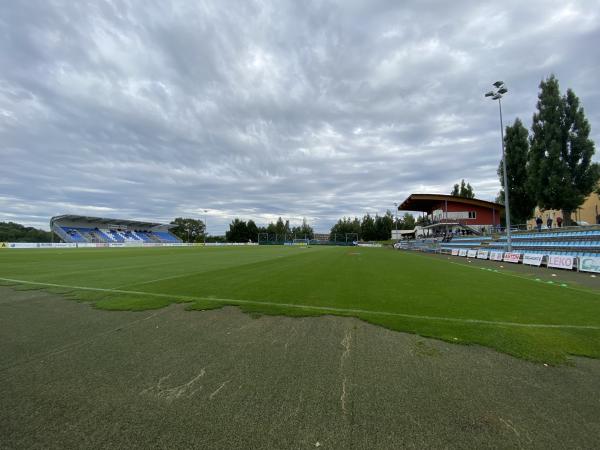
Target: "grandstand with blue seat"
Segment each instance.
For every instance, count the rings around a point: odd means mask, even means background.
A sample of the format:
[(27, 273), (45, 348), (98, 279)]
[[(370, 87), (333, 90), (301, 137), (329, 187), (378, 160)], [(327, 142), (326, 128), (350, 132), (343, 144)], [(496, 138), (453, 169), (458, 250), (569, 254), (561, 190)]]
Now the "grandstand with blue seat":
[(169, 231), (174, 225), (142, 221), (114, 219), (74, 215), (62, 215), (53, 217), (50, 221), (50, 229), (65, 242), (76, 243), (118, 244), (129, 245), (141, 245), (145, 243), (158, 243), (172, 244), (183, 242)]
[[(596, 227), (592, 229), (557, 229), (538, 232), (518, 232), (512, 235), (512, 247), (514, 252), (550, 255), (557, 255), (579, 257), (600, 256), (600, 229)], [(507, 250), (507, 238), (505, 234), (495, 239), (480, 237), (461, 237), (455, 238), (448, 242), (440, 244), (440, 250), (450, 250), (458, 248), (483, 248), (491, 250)]]

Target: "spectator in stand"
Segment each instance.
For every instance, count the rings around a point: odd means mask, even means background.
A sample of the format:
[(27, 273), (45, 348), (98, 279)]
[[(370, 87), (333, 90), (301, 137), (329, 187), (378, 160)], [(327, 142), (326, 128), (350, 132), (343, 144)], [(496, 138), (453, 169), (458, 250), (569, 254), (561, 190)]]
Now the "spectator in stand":
[(552, 228), (552, 225), (553, 221), (551, 217), (549, 216), (547, 220), (547, 228), (550, 229)]
[(561, 228), (562, 226), (562, 222), (563, 220), (561, 216), (558, 216), (556, 219), (556, 223), (558, 228)]
[(541, 229), (543, 222), (542, 218), (539, 215), (536, 219), (536, 225), (538, 232), (541, 232)]

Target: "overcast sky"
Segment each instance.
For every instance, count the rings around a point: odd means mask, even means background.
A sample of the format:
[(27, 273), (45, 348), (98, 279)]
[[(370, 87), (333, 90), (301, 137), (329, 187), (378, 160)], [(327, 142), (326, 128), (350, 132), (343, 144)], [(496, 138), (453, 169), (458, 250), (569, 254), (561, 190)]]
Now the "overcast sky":
[(529, 128), (540, 80), (554, 72), (564, 90), (570, 86), (580, 98), (591, 124), (593, 141), (600, 144), (600, 1), (508, 1), (483, 4), (479, 1), (247, 1), (100, 1), (0, 0), (0, 219), (47, 228), (50, 216), (66, 213), (169, 221), (176, 216), (207, 217), (210, 234), (221, 234), (232, 217), (253, 218), (259, 225), (282, 216), (298, 223), (304, 216), (321, 232), (341, 216), (383, 212), (412, 193), (447, 193), (462, 177), (471, 183), (478, 198), (493, 200), (500, 187), (496, 173), (500, 152), (498, 104), (482, 97), (496, 79), (505, 80), (509, 91), (503, 103), (505, 125), (519, 116)]

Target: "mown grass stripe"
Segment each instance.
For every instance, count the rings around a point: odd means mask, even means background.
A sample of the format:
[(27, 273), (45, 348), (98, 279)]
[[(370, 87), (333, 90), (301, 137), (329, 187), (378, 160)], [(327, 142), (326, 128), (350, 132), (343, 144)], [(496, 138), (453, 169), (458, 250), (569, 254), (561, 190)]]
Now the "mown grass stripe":
[(290, 308), (328, 313), (359, 314), (396, 317), (411, 319), (485, 325), (530, 328), (563, 329), (596, 330), (600, 330), (600, 326), (588, 325), (553, 324), (522, 323), (501, 321), (492, 321), (476, 319), (455, 318), (397, 313), (392, 312), (342, 308), (261, 301), (238, 299), (233, 299), (209, 297), (200, 297), (184, 295), (177, 295), (107, 288), (100, 288), (49, 283), (7, 278), (0, 278), (0, 281), (29, 285), (63, 288), (77, 290), (114, 293), (155, 297), (161, 298), (180, 299), (188, 301), (205, 301), (217, 303), (239, 305), (251, 305)]

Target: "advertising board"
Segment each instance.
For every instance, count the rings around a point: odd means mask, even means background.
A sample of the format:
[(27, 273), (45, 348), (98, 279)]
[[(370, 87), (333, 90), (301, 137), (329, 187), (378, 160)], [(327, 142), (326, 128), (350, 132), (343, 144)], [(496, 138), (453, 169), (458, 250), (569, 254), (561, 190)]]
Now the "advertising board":
[(582, 271), (600, 273), (600, 257), (581, 257), (580, 260), (579, 270)]
[(491, 260), (498, 261), (502, 261), (503, 257), (503, 252), (501, 251), (491, 251), (490, 254), (489, 259)]
[(467, 249), (460, 249), (459, 252), (459, 256), (464, 257), (468, 256), (467, 255)]
[(515, 263), (519, 263), (520, 258), (521, 254), (519, 253), (506, 252), (504, 255), (503, 261), (506, 262)]
[(570, 256), (560, 255), (548, 255), (548, 267), (564, 269), (570, 270), (573, 269), (574, 263), (574, 257)]
[(454, 256), (458, 256), (459, 254), (459, 249), (452, 249), (451, 251), (451, 255)]
[(477, 257), (478, 259), (482, 259), (486, 260), (488, 259), (489, 251), (487, 250), (479, 250), (477, 253)]
[(523, 264), (528, 265), (536, 266), (540, 267), (543, 259), (543, 255), (541, 254), (527, 254), (527, 253), (523, 255)]
[(477, 250), (471, 249), (469, 249), (467, 253), (467, 257), (472, 258), (476, 258), (477, 256)]

